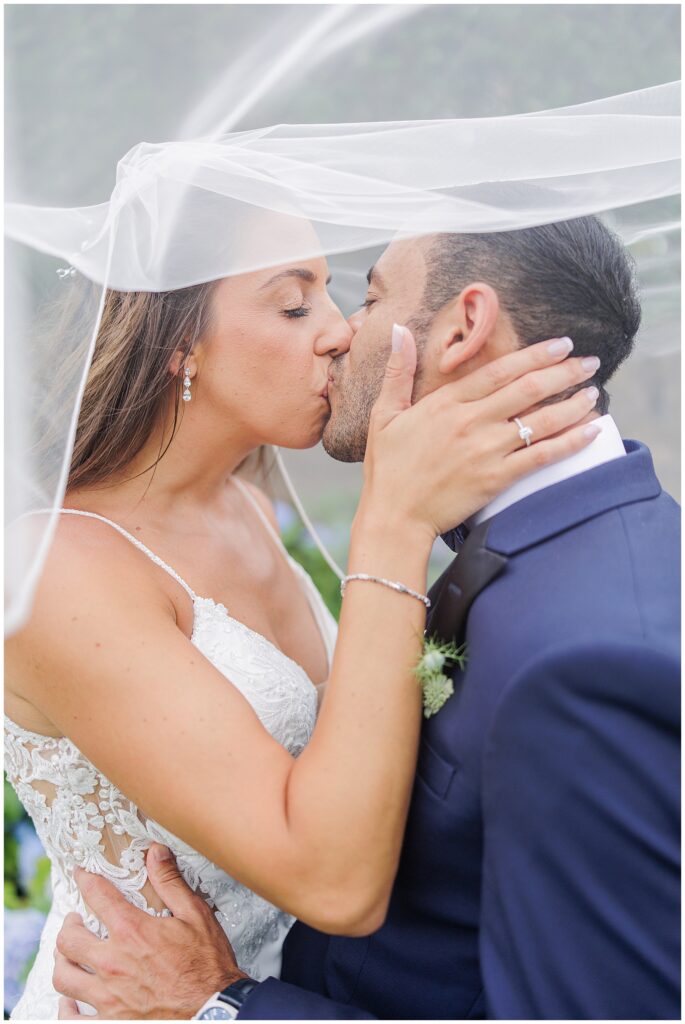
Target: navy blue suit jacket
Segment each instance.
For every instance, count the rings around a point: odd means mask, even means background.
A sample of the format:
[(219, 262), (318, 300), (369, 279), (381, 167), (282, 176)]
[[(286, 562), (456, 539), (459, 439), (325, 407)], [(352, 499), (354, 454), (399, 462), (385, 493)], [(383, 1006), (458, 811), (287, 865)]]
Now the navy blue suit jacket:
[[(545, 489), (508, 508), (490, 521), (483, 557), (492, 564), (492, 579), (478, 594), (466, 594), (467, 667), (454, 675), (455, 695), (423, 727), (416, 781), (402, 856), (386, 922), (378, 932), (366, 938), (327, 937), (297, 923), (286, 941), (282, 980), (268, 979), (251, 994), (239, 1016), (244, 1019), (323, 1018), (679, 1018), (679, 691), (679, 508), (660, 488), (647, 448), (627, 441), (627, 456)], [(464, 615), (463, 595), (457, 586), (440, 600), (441, 614)]]

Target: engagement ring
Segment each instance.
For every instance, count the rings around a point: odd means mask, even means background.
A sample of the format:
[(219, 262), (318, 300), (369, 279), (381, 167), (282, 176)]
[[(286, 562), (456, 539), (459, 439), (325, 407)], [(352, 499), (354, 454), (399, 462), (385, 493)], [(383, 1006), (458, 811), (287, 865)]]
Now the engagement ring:
[(528, 448), (532, 443), (531, 439), (533, 435), (532, 428), (525, 426), (517, 416), (512, 419), (519, 429), (519, 435), (522, 441), (524, 441)]

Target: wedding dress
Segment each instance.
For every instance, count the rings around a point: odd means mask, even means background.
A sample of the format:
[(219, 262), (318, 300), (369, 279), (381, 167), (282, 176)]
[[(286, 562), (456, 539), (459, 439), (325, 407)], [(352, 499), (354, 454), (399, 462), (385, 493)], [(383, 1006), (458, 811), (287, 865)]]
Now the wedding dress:
[[(142, 812), (87, 759), (68, 738), (53, 738), (28, 731), (5, 717), (6, 747), (5, 768), (16, 793), (30, 815), (51, 862), (52, 904), (41, 938), (39, 951), (12, 1019), (56, 1019), (59, 998), (52, 985), (55, 940), (66, 914), (76, 910), (97, 935), (106, 937), (104, 926), (86, 909), (72, 875), (77, 865), (108, 878), (134, 905), (153, 915), (160, 913), (149, 906), (143, 891), (147, 879), (143, 855), (153, 840), (169, 845), (188, 884), (207, 899), (230, 940), (240, 967), (256, 980), (279, 975), (282, 944), (294, 919), (249, 890)], [(317, 689), (302, 668), (265, 638), (231, 616), (225, 606), (195, 594), (178, 574), (134, 537), (114, 523), (92, 513), (66, 509), (64, 513), (84, 515), (107, 522), (180, 583), (193, 601), (194, 617), (191, 643), (243, 693), (270, 734), (295, 757), (301, 752), (311, 736), (316, 721)], [(240, 486), (303, 586), (326, 648), (329, 667), (336, 636), (336, 624), (308, 574), (287, 553), (276, 532), (246, 487)], [(216, 807), (217, 816), (228, 812), (226, 808)]]

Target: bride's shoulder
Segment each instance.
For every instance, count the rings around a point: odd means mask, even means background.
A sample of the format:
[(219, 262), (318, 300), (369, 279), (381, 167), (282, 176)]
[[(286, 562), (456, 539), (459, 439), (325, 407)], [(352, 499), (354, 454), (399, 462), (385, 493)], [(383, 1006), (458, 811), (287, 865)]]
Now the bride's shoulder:
[(143, 605), (147, 594), (153, 597), (155, 588), (146, 565), (133, 545), (107, 523), (89, 517), (62, 514), (58, 517), (36, 590), (29, 626), (39, 633), (45, 626), (50, 633), (68, 613), (77, 614), (79, 608), (87, 607), (90, 613), (107, 617), (114, 605), (133, 598), (138, 606)]
[[(74, 669), (80, 659), (92, 659), (94, 645), (101, 646), (101, 640), (118, 627), (117, 610), (134, 604), (140, 608), (146, 599), (146, 584), (131, 573), (127, 584), (125, 576), (130, 566), (126, 542), (103, 523), (83, 517), (62, 515), (58, 517), (26, 621), (6, 641), (5, 658), (7, 685), (11, 695), (28, 701), (35, 707), (41, 707), (45, 686), (62, 687), (79, 674)], [(14, 536), (14, 542), (39, 542), (47, 524), (25, 525), (20, 537)]]
[(67, 563), (75, 574), (86, 571), (90, 568), (89, 576), (93, 577), (112, 568), (123, 559), (126, 563), (134, 556), (136, 550), (128, 540), (108, 523), (100, 519), (89, 516), (62, 513), (58, 516), (53, 537), (46, 561), (46, 573), (60, 571)]

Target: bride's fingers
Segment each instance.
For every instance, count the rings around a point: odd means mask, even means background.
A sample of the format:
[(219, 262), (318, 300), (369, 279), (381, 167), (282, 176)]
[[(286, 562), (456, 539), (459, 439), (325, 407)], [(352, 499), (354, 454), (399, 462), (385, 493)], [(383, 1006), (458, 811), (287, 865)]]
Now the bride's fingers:
[[(545, 406), (532, 413), (527, 413), (519, 417), (523, 426), (531, 430), (531, 441), (535, 443), (547, 438), (551, 438), (583, 420), (595, 407), (599, 397), (599, 390), (592, 386), (581, 390), (566, 400)], [(502, 451), (509, 453), (518, 450), (525, 445), (525, 441), (521, 438), (518, 425), (512, 421), (500, 427)]]
[(392, 348), (387, 364), (380, 392), (373, 409), (372, 428), (378, 429), (383, 427), (399, 413), (410, 408), (417, 363), (416, 341), (408, 328), (395, 324), (392, 331)]
[(601, 362), (595, 357), (568, 359), (562, 364), (529, 373), (478, 403), (478, 420), (508, 420), (515, 416), (519, 416), (536, 406), (567, 391), (592, 378), (596, 374)]
[[(80, 1014), (76, 1000), (65, 997), (60, 997), (59, 1002), (58, 1019), (65, 1020), (82, 1019), (85, 1015)], [(88, 1015), (88, 1019), (93, 1020), (101, 1019), (97, 1016)]]
[(454, 389), (455, 400), (461, 402), (475, 401), (489, 396), (530, 372), (563, 363), (573, 349), (573, 342), (568, 338), (548, 340), (518, 349), (490, 362), (452, 384), (446, 386)]
[(526, 475), (551, 463), (560, 461), (586, 448), (601, 432), (601, 428), (596, 421), (573, 428), (556, 437), (541, 441), (516, 451), (504, 458), (505, 487)]

